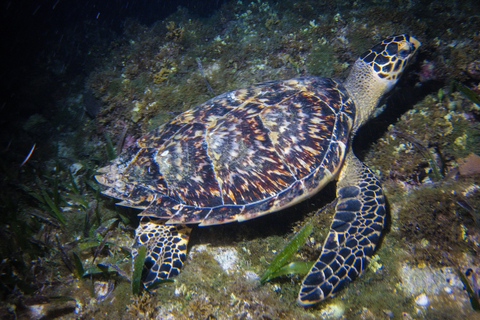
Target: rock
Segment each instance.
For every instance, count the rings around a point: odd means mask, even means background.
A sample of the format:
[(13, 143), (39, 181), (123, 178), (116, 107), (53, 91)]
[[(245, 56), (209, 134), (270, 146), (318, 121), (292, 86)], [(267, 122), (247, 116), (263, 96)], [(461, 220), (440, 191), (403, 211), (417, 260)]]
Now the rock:
[(429, 300), (427, 295), (423, 293), (416, 297), (415, 302), (418, 306), (427, 307), (429, 304)]

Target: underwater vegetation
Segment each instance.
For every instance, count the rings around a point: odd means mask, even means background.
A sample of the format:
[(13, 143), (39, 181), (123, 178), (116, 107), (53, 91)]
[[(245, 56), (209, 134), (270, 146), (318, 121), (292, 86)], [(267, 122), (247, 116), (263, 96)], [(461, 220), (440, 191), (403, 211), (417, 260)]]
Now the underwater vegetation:
[(303, 246), (313, 230), (313, 225), (310, 223), (306, 223), (282, 250), (277, 254), (260, 279), (260, 283), (264, 284), (266, 282), (276, 277), (289, 274), (299, 274), (304, 275), (308, 273), (314, 262), (293, 262), (287, 263), (294, 254)]
[[(210, 17), (201, 18), (183, 9), (149, 27), (128, 20), (120, 37), (111, 43), (94, 70), (68, 98), (67, 108), (53, 115), (37, 115), (19, 126), (26, 137), (22, 153), (14, 145), (0, 157), (0, 220), (0, 297), (0, 319), (128, 319), (135, 318), (184, 319), (307, 319), (315, 318), (412, 319), (477, 318), (475, 296), (478, 300), (480, 225), (480, 104), (480, 24), (477, 9), (454, 2), (408, 3), (381, 1), (322, 3), (315, 1), (254, 1), (228, 1)], [(157, 284), (157, 288), (141, 289), (139, 271), (130, 255), (138, 211), (116, 207), (113, 201), (102, 196), (93, 178), (99, 168), (143, 134), (212, 96), (208, 83), (216, 94), (262, 81), (308, 75), (343, 78), (358, 55), (383, 36), (405, 32), (415, 34), (423, 44), (415, 62), (386, 102), (385, 112), (360, 131), (353, 145), (358, 155), (376, 172), (384, 186), (389, 205), (390, 227), (363, 277), (337, 297), (307, 310), (296, 305), (295, 301), (304, 266), (317, 258), (332, 212), (328, 209), (313, 218), (317, 209), (335, 198), (315, 197), (285, 212), (240, 224), (194, 230), (184, 271), (172, 282)], [(35, 139), (37, 146), (29, 160), (19, 168)], [(62, 134), (47, 140), (53, 127)], [(79, 125), (67, 126), (66, 113)], [(81, 116), (88, 103), (90, 118)]]

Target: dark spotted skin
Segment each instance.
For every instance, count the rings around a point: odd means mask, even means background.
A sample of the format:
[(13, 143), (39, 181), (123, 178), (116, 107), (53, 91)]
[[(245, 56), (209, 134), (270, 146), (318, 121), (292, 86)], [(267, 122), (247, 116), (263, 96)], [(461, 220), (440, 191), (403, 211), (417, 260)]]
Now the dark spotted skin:
[(393, 80), (399, 78), (405, 68), (409, 62), (412, 50), (412, 45), (409, 41), (409, 36), (405, 34), (385, 39), (381, 42), (366, 52), (360, 57), (363, 61), (372, 66), (375, 71), (382, 78)]
[[(355, 115), (355, 107), (342, 85), (331, 79), (310, 77), (283, 81), (268, 82), (245, 89), (228, 92), (210, 100), (180, 115), (171, 121), (140, 138), (135, 146), (113, 163), (117, 170), (111, 170), (103, 176), (108, 185), (112, 187), (105, 194), (124, 200), (123, 205), (146, 209), (141, 215), (165, 219), (170, 223), (200, 223), (204, 225), (246, 220), (289, 206), (311, 195), (333, 179), (342, 163)], [(117, 185), (119, 180), (124, 183)]]

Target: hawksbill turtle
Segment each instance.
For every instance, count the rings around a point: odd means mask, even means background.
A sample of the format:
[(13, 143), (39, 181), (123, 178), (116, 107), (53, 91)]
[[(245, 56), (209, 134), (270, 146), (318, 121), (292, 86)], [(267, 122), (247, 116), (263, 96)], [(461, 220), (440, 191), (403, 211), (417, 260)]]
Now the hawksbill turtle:
[(135, 144), (108, 165), (100, 170), (97, 181), (108, 188), (102, 193), (121, 200), (119, 205), (142, 209), (132, 251), (135, 257), (140, 246), (146, 246), (147, 250), (143, 273), (143, 281), (145, 285), (177, 275), (185, 262), (191, 225), (208, 226), (251, 219), (292, 206), (319, 192), (330, 181), (337, 180), (336, 212), (320, 256), (303, 281), (298, 298), (299, 305), (308, 306), (334, 295), (362, 273), (374, 251), (384, 227), (385, 219), (385, 201), (381, 185), (374, 173), (353, 154), (351, 146), (355, 133), (373, 114), (382, 96), (394, 86), (421, 43), (406, 33), (386, 38), (359, 57), (345, 81), (319, 77), (304, 77), (263, 83), (221, 94), (187, 111), (139, 138)]

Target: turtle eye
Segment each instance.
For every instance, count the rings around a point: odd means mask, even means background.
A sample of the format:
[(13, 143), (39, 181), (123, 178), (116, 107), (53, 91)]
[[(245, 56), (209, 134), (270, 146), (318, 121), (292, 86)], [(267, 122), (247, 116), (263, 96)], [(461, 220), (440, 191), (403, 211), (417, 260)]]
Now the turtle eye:
[(402, 58), (405, 58), (410, 54), (411, 50), (403, 49), (402, 49), (398, 51), (398, 55)]
[(413, 45), (407, 41), (401, 41), (403, 42), (399, 43), (398, 50), (398, 56), (402, 58), (405, 58), (409, 56), (414, 48), (413, 49)]

